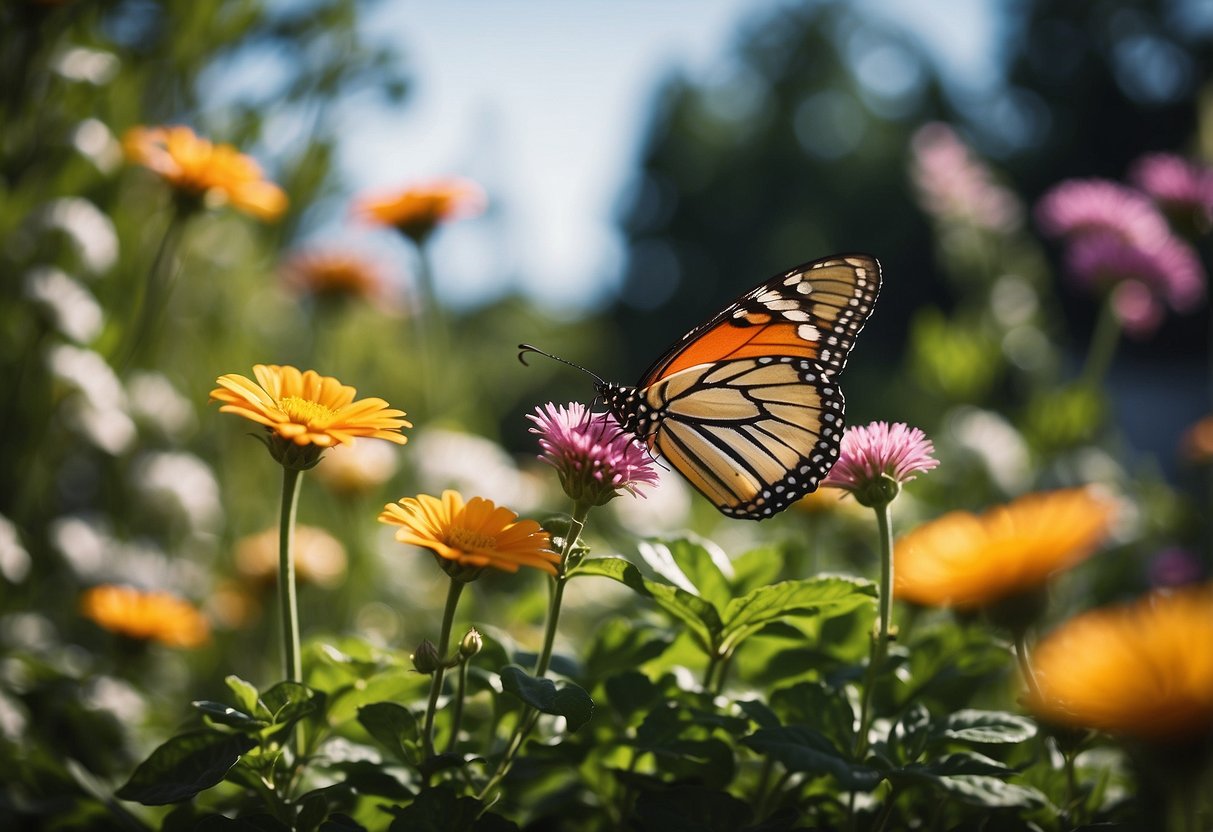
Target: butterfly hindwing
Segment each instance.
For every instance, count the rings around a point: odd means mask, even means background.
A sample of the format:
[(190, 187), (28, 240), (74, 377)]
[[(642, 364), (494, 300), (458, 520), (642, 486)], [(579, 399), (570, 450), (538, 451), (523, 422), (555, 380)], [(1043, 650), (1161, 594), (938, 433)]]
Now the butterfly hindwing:
[(679, 371), (645, 390), (649, 410), (660, 408), (663, 417), (654, 421), (648, 442), (699, 491), (728, 516), (759, 519), (773, 515), (818, 486), (837, 458), (844, 404), (843, 395), (820, 362), (791, 356), (733, 359)]

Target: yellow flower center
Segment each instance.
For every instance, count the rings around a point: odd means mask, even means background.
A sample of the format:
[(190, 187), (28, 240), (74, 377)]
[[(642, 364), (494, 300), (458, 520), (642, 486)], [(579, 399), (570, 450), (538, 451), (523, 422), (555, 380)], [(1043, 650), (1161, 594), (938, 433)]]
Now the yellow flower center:
[(292, 422), (309, 425), (328, 422), (335, 416), (334, 411), (322, 404), (295, 396), (288, 396), (278, 401), (278, 406), (288, 417)]
[(463, 550), (480, 550), (496, 548), (496, 538), (490, 535), (479, 533), (459, 526), (455, 526), (450, 529), (448, 545)]

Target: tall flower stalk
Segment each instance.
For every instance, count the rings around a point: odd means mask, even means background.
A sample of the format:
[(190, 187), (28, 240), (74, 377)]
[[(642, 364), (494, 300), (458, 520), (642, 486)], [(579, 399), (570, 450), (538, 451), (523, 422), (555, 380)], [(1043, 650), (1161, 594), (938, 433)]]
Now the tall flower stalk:
[[(559, 622), (565, 586), (579, 563), (578, 547), (591, 510), (608, 502), (623, 493), (638, 494), (638, 486), (656, 486), (657, 477), (652, 458), (634, 437), (623, 430), (609, 413), (592, 413), (581, 403), (559, 406), (549, 403), (526, 417), (535, 424), (530, 430), (537, 435), (542, 453), (539, 458), (556, 469), (562, 488), (573, 504), (568, 526), (563, 535), (559, 564), (551, 582), (543, 646), (535, 667), (536, 677), (545, 677), (549, 669)], [(479, 794), (481, 799), (488, 797), (508, 773), (516, 756), (539, 717), (539, 712), (528, 706), (521, 715), (497, 769)]]
[(420, 648), (414, 656), (414, 664), (420, 672), (431, 673), (431, 685), (423, 727), (423, 744), (428, 757), (435, 756), (434, 725), (446, 670), (464, 661), (476, 652), (462, 645), (458, 655), (448, 656), (455, 614), (464, 585), (479, 578), (486, 567), (514, 573), (524, 566), (555, 574), (559, 557), (550, 550), (550, 536), (534, 520), (520, 520), (515, 513), (479, 496), (467, 501), (457, 492), (448, 490), (439, 499), (425, 494), (403, 499), (385, 506), (378, 521), (398, 527), (394, 538), (399, 542), (430, 550), (450, 580), (438, 645)]
[(822, 485), (851, 491), (857, 502), (875, 511), (878, 531), (880, 563), (880, 589), (878, 619), (872, 636), (869, 663), (862, 694), (860, 720), (854, 751), (856, 759), (861, 759), (866, 752), (872, 717), (871, 700), (872, 692), (887, 657), (889, 644), (895, 632), (892, 621), (894, 568), (892, 523), (890, 509), (903, 484), (915, 478), (915, 474), (931, 470), (939, 464), (933, 456), (934, 446), (921, 430), (899, 423), (874, 422), (867, 426), (850, 428), (843, 434), (839, 459)]
[(266, 432), (260, 437), (273, 457), (284, 469), (279, 528), (279, 586), (283, 668), (286, 681), (302, 681), (299, 622), (293, 552), (299, 488), (302, 472), (318, 464), (326, 447), (353, 442), (356, 437), (382, 438), (397, 444), (405, 444), (402, 428), (411, 426), (401, 411), (392, 409), (381, 399), (355, 400), (356, 390), (331, 377), (321, 376), (313, 370), (302, 372), (291, 366), (255, 365), (255, 381), (234, 373), (219, 377), (210, 399), (221, 403), (220, 412), (233, 413), (262, 425)]

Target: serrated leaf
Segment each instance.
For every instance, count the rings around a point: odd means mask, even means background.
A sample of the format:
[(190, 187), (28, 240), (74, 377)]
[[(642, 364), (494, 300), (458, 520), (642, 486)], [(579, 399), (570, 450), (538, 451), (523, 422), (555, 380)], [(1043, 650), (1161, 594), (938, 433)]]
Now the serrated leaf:
[(870, 791), (885, 778), (881, 772), (862, 764), (854, 762), (831, 743), (829, 739), (814, 729), (799, 725), (760, 729), (742, 742), (746, 745), (782, 763), (788, 771), (818, 774), (830, 774), (834, 776), (842, 789), (852, 791)]
[(223, 703), (206, 700), (198, 700), (190, 704), (213, 722), (248, 732), (255, 732), (266, 726), (267, 722), (233, 708)]
[(638, 544), (639, 554), (655, 573), (670, 583), (703, 599), (720, 610), (733, 599), (731, 584), (733, 569), (728, 557), (719, 547), (709, 541), (685, 537), (644, 541)]
[(1037, 731), (1036, 724), (1025, 716), (1005, 712), (964, 709), (950, 714), (939, 735), (948, 739), (969, 742), (991, 744), (1009, 744), (1022, 742), (1034, 736)]
[(257, 715), (268, 720), (272, 725), (279, 726), (287, 725), (315, 711), (320, 707), (321, 699), (316, 692), (304, 685), (296, 682), (284, 681), (276, 684), (270, 688), (260, 697), (256, 711)]
[(587, 692), (575, 684), (565, 683), (558, 687), (551, 679), (533, 677), (517, 665), (509, 665), (501, 670), (500, 674), (503, 688), (540, 712), (565, 717), (570, 731), (575, 731), (591, 719), (594, 704)]
[(845, 694), (817, 681), (804, 681), (789, 686), (776, 689), (769, 697), (770, 708), (784, 725), (819, 725), (834, 744), (848, 743), (854, 732), (855, 714), (850, 701)]
[(745, 638), (771, 622), (790, 616), (816, 615), (826, 617), (838, 616), (873, 602), (876, 593), (875, 586), (869, 581), (838, 576), (786, 581), (758, 588), (731, 602), (725, 610), (720, 640), (722, 651), (731, 652)]
[(148, 758), (136, 768), (131, 777), (116, 793), (116, 797), (149, 805), (163, 805), (184, 800), (219, 783), (245, 752), (257, 744), (255, 740), (243, 735), (222, 733), (208, 729), (191, 732), (173, 737), (154, 750)]
[(376, 702), (358, 708), (357, 720), (375, 740), (399, 760), (407, 764), (414, 765), (418, 762), (417, 744), (420, 740), (420, 731), (416, 718), (407, 708), (392, 702)]
[(676, 619), (687, 625), (695, 641), (709, 656), (714, 655), (722, 627), (719, 612), (711, 603), (685, 590), (645, 579), (635, 565), (622, 558), (596, 558), (585, 561), (575, 574), (608, 577), (628, 586), (640, 594), (650, 598), (662, 609)]
[(259, 696), (259, 692), (255, 686), (235, 675), (230, 675), (225, 678), (225, 683), (235, 696), (238, 707), (247, 713), (251, 714), (255, 713)]

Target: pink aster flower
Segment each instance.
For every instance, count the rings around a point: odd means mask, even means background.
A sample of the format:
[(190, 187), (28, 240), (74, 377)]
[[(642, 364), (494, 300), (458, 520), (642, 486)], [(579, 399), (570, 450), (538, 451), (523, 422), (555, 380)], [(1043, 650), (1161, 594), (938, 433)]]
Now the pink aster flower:
[(1024, 209), (1013, 192), (995, 182), (991, 172), (960, 138), (950, 126), (942, 123), (931, 123), (920, 128), (912, 138), (911, 176), (924, 210), (936, 217), (967, 222), (978, 227), (996, 231), (1008, 231), (1020, 226)]
[(637, 495), (637, 485), (651, 486), (657, 484), (657, 474), (647, 450), (630, 434), (624, 431), (613, 417), (606, 413), (591, 413), (581, 403), (571, 403), (566, 407), (548, 403), (527, 416), (535, 425), (530, 431), (538, 435), (542, 452), (540, 459), (556, 468), (566, 494), (574, 500), (592, 505), (602, 505), (623, 491)]
[(1041, 198), (1035, 209), (1037, 223), (1046, 236), (1072, 239), (1090, 234), (1114, 236), (1137, 246), (1152, 247), (1172, 235), (1164, 217), (1146, 195), (1134, 189), (1103, 179), (1065, 180), (1054, 187)]
[(1204, 299), (1206, 278), (1196, 253), (1188, 244), (1171, 234), (1150, 246), (1134, 244), (1112, 235), (1092, 234), (1074, 240), (1066, 252), (1067, 270), (1081, 286), (1091, 289), (1113, 288), (1113, 303), (1118, 317), (1129, 332), (1139, 336), (1151, 334), (1161, 320), (1164, 305), (1182, 313), (1194, 309)]
[(1197, 218), (1206, 228), (1213, 220), (1213, 170), (1193, 163), (1175, 154), (1155, 153), (1142, 156), (1131, 166), (1128, 179), (1170, 214)]
[(915, 478), (916, 474), (931, 470), (939, 465), (934, 456), (934, 446), (921, 430), (904, 424), (879, 421), (866, 426), (847, 428), (841, 440), (840, 456), (822, 485), (850, 491), (861, 504), (871, 506), (891, 501), (899, 491), (902, 484)]

